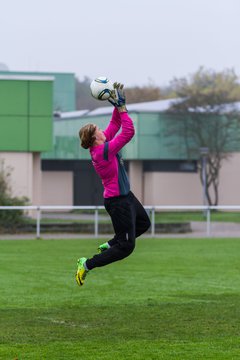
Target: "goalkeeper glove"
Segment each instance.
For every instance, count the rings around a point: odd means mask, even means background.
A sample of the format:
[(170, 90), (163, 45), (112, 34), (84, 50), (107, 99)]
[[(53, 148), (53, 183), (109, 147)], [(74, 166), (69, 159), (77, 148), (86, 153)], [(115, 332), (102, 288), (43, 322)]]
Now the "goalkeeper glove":
[(120, 112), (124, 112), (127, 111), (126, 106), (126, 99), (125, 94), (123, 89), (124, 85), (116, 82), (113, 84), (114, 90), (112, 90), (111, 94), (108, 100), (113, 106), (117, 107), (117, 108)]

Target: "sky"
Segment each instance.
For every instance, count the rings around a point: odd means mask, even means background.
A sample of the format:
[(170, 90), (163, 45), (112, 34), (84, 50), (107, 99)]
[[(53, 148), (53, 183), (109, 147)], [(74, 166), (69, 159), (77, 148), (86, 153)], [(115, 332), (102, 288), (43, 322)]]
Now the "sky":
[(122, 82), (127, 86), (142, 86), (150, 84), (158, 86), (166, 86), (175, 78), (185, 77), (197, 71), (200, 66), (217, 71), (221, 71), (227, 68), (233, 68), (239, 77), (240, 73), (240, 57), (239, 34), (240, 0), (122, 0), (118, 1), (82, 0), (20, 0), (0, 0), (0, 32), (1, 36), (0, 49), (0, 63), (5, 64), (12, 71), (74, 72), (81, 81), (86, 75), (91, 79), (100, 76), (107, 76), (110, 80)]

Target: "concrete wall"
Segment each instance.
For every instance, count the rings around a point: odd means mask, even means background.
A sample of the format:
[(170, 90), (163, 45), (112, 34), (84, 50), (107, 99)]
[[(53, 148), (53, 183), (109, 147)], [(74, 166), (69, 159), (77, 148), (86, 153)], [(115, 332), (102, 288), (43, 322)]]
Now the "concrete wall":
[(38, 205), (41, 204), (42, 194), (42, 179), (41, 162), (41, 158), (40, 153), (33, 153), (33, 172), (32, 183), (33, 191), (32, 202), (34, 205)]
[[(143, 187), (144, 197), (143, 201), (145, 205), (203, 205), (203, 191), (198, 174), (194, 173), (178, 173), (146, 172), (144, 175), (144, 185)], [(239, 189), (240, 179), (240, 153), (232, 153), (229, 159), (224, 161), (220, 173), (219, 196), (219, 205), (240, 205), (240, 193)]]
[[(12, 195), (20, 197), (26, 196), (32, 205), (73, 205), (73, 173), (65, 171), (41, 171), (41, 164), (40, 153), (0, 152), (0, 159), (4, 159), (4, 165), (5, 169), (10, 169), (10, 185), (12, 189)], [(143, 174), (141, 161), (131, 161), (129, 164), (129, 176), (132, 190), (140, 200), (146, 205), (203, 205), (203, 193), (198, 174), (194, 173), (179, 173), (147, 172)], [(240, 193), (239, 189), (240, 177), (240, 153), (233, 153), (229, 159), (224, 161), (220, 174), (219, 197), (219, 205), (240, 205)]]
[(42, 179), (42, 205), (73, 205), (73, 173), (69, 171), (70, 172), (64, 171), (44, 171)]
[(202, 196), (202, 190), (199, 179), (198, 174), (194, 173), (173, 173), (151, 172), (147, 172), (144, 176), (144, 204), (147, 205), (203, 205)]
[(129, 162), (129, 180), (131, 188), (131, 189), (137, 197), (142, 203), (143, 199), (143, 176), (142, 161), (137, 160), (133, 160)]
[(42, 175), (40, 163), (40, 153), (12, 152), (0, 152), (0, 157), (4, 162), (4, 167), (6, 171), (10, 171), (10, 176), (9, 180), (12, 196), (22, 197), (24, 196), (28, 198), (31, 204), (38, 205), (41, 198), (41, 175)]
[[(147, 172), (143, 173), (142, 166), (142, 161), (129, 161), (129, 177), (132, 190), (139, 199), (145, 205), (203, 205), (203, 192), (198, 173), (154, 172)], [(42, 205), (73, 205), (73, 173), (65, 171), (48, 171), (44, 171), (42, 177)], [(220, 174), (219, 199), (219, 205), (240, 205), (240, 193), (239, 189), (240, 177), (240, 153), (233, 153), (228, 161), (224, 161)]]
[(240, 192), (239, 188), (240, 180), (240, 153), (232, 153), (229, 159), (224, 161), (222, 169), (220, 171), (219, 197), (219, 205), (240, 205)]
[(12, 196), (23, 197), (23, 196), (27, 197), (32, 205), (73, 205), (73, 176), (72, 172), (63, 172), (59, 171), (55, 172), (41, 172), (41, 162), (40, 153), (3, 152), (0, 152), (0, 161), (4, 160), (4, 168), (6, 172), (10, 172), (9, 184), (11, 188)]

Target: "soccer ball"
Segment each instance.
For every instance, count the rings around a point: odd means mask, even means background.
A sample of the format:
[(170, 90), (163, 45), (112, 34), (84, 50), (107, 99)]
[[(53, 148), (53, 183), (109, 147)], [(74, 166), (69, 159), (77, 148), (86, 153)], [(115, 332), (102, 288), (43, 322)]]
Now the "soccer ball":
[(104, 77), (98, 77), (92, 81), (90, 85), (91, 93), (93, 97), (99, 100), (107, 100), (110, 96), (113, 89), (113, 84), (108, 78)]

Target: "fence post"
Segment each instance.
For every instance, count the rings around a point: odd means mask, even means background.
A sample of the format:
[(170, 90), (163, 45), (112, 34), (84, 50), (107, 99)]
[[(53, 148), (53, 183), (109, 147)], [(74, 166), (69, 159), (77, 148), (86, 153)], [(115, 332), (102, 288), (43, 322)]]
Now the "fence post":
[(96, 206), (95, 213), (95, 220), (94, 224), (95, 232), (94, 230), (95, 236), (96, 237), (98, 237), (98, 209)]
[(40, 228), (41, 214), (41, 210), (38, 206), (37, 211), (37, 217), (36, 232), (36, 238), (39, 239), (40, 239), (41, 235), (40, 237)]
[(210, 237), (211, 233), (211, 210), (208, 206), (207, 211), (207, 236)]
[(155, 236), (155, 209), (156, 208), (152, 207), (151, 226), (151, 235), (154, 236)]

